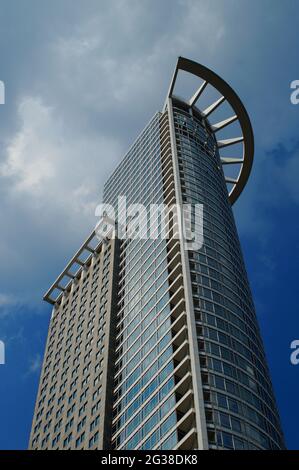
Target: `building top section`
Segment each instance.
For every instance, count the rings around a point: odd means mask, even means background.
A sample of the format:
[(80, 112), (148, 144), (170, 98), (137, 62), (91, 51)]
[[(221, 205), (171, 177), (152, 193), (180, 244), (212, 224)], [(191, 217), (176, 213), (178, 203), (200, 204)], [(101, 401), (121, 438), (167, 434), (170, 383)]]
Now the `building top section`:
[[(194, 94), (187, 100), (178, 99), (185, 102), (189, 108), (198, 110), (208, 122), (212, 131), (217, 135), (216, 140), (219, 151), (223, 153), (221, 157), (223, 167), (234, 167), (235, 176), (225, 175), (225, 179), (228, 186), (229, 198), (231, 205), (236, 201), (245, 186), (250, 174), (253, 162), (254, 148), (254, 140), (252, 128), (248, 114), (243, 104), (235, 92), (225, 81), (212, 71), (200, 64), (185, 58), (179, 56), (167, 95), (164, 107), (165, 111), (169, 99), (174, 98), (178, 98), (175, 93), (179, 72), (187, 72), (197, 78), (200, 83)], [(212, 103), (199, 110), (196, 106), (197, 102), (209, 93), (213, 96), (218, 96)], [(220, 107), (224, 108), (226, 104), (225, 111), (232, 113), (227, 117), (222, 117), (218, 122), (217, 117), (213, 123), (213, 116), (219, 116)], [(235, 151), (238, 145), (237, 151), (240, 152), (240, 156), (225, 155), (223, 149)], [(223, 134), (225, 129), (225, 138), (218, 138), (218, 134)], [(233, 133), (240, 132), (237, 136)]]
[(115, 192), (118, 182), (122, 179), (124, 172), (130, 172), (132, 169), (132, 162), (141, 151), (145, 154), (151, 149), (152, 142), (155, 140), (155, 132), (159, 127), (159, 119), (162, 113), (157, 111), (148, 123), (139, 134), (117, 166), (107, 180), (104, 185), (104, 203), (111, 202), (110, 199), (111, 190)]
[[(178, 101), (185, 106), (188, 112), (200, 114), (214, 134), (216, 144), (219, 150), (231, 205), (235, 202), (241, 193), (248, 179), (252, 167), (254, 148), (254, 141), (252, 127), (246, 109), (237, 95), (229, 85), (217, 75), (206, 67), (186, 58), (179, 57), (169, 88), (163, 110), (164, 113), (167, 108), (168, 100)], [(79, 277), (84, 267), (90, 260), (94, 253), (99, 251), (101, 243), (96, 236), (94, 230), (73, 257), (44, 296), (44, 300), (52, 304), (59, 302), (65, 292), (69, 289), (74, 279)], [(105, 201), (111, 201), (111, 195), (125, 171), (131, 172), (130, 162), (133, 156), (139, 154), (142, 146), (142, 152), (152, 151), (152, 147), (155, 143), (157, 129), (159, 129), (159, 120), (162, 112), (157, 112), (138, 136), (120, 163), (108, 179), (104, 187)], [(188, 100), (180, 98), (174, 94), (180, 73), (190, 73), (198, 81), (195, 93)], [(210, 104), (198, 107), (197, 102), (204, 103), (206, 93), (209, 100), (209, 89), (216, 91), (217, 99)], [(221, 116), (221, 111), (227, 112), (225, 105), (228, 105), (230, 113), (228, 117)], [(235, 175), (226, 175), (226, 168), (235, 169)], [(235, 152), (240, 152), (239, 156), (233, 156)], [(227, 149), (232, 153), (224, 154)], [(221, 120), (217, 119), (220, 111)], [(231, 137), (230, 131), (234, 132)]]
[(74, 279), (78, 279), (85, 265), (89, 262), (91, 258), (95, 253), (99, 251), (100, 247), (103, 242), (98, 239), (94, 230), (89, 237), (85, 241), (69, 262), (65, 268), (43, 297), (43, 301), (44, 300), (54, 305), (70, 287)]

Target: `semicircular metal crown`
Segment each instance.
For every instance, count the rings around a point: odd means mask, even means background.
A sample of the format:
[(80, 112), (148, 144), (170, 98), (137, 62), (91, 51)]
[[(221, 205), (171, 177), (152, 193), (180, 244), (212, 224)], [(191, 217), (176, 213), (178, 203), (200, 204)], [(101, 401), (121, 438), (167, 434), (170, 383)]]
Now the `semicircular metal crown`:
[(221, 157), (222, 165), (238, 165), (240, 168), (237, 178), (225, 177), (226, 183), (233, 185), (229, 192), (229, 200), (232, 205), (237, 200), (246, 184), (250, 174), (253, 162), (254, 150), (254, 138), (251, 123), (247, 112), (243, 104), (238, 96), (232, 88), (220, 77), (215, 73), (206, 67), (189, 59), (179, 57), (169, 89), (164, 109), (167, 107), (167, 99), (172, 97), (177, 77), (179, 70), (188, 72), (200, 78), (202, 82), (197, 90), (188, 102), (190, 107), (194, 106), (208, 85), (212, 86), (221, 96), (214, 102), (204, 110), (200, 112), (204, 118), (210, 117), (222, 103), (227, 102), (233, 110), (233, 115), (215, 124), (210, 126), (214, 134), (233, 123), (238, 122), (241, 130), (241, 136), (220, 140), (216, 139), (217, 143), (218, 149), (231, 146), (239, 143), (243, 143), (243, 154), (239, 157)]

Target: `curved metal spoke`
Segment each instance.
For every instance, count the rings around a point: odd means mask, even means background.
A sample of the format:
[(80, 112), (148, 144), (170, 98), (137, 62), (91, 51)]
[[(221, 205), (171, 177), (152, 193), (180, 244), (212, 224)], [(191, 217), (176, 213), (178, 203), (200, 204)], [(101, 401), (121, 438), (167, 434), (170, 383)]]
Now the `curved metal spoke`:
[(202, 115), (205, 117), (207, 117), (213, 112), (225, 101), (225, 97), (223, 96), (220, 97), (220, 98), (213, 103), (203, 111), (202, 110)]
[(215, 133), (220, 130), (224, 128), (230, 124), (234, 122), (238, 119), (237, 115), (235, 115), (233, 116), (215, 124), (211, 126), (212, 131)]
[(225, 176), (225, 181), (228, 183), (232, 184), (236, 184), (238, 183), (238, 179), (236, 179), (231, 177)]
[(245, 137), (241, 136), (240, 137), (227, 139), (223, 140), (221, 140), (217, 141), (218, 148), (222, 148), (239, 143), (243, 141)]
[[(243, 104), (235, 92), (225, 81), (212, 71), (204, 66), (186, 58), (179, 57), (169, 89), (164, 108), (165, 109), (167, 105), (167, 99), (173, 97), (173, 93), (178, 72), (180, 70), (190, 73), (200, 78), (203, 81), (197, 90), (190, 99), (185, 103), (193, 108), (209, 84), (214, 89), (222, 96), (202, 111), (197, 108), (214, 134), (235, 122), (239, 123), (242, 136), (217, 140), (217, 145), (218, 149), (229, 147), (239, 143), (243, 143), (243, 155), (240, 157), (230, 157), (220, 156), (222, 165), (240, 165), (240, 170), (237, 178), (225, 176), (226, 183), (234, 186), (229, 192), (229, 198), (232, 205), (235, 202), (241, 193), (247, 181), (251, 171), (253, 161), (254, 147), (254, 140), (253, 133), (249, 117)], [(233, 115), (212, 125), (207, 118), (213, 114), (219, 107), (219, 106), (226, 101), (233, 111)]]
[(244, 163), (244, 159), (242, 158), (224, 157), (222, 157), (220, 158), (223, 165), (232, 164), (242, 164)]
[(195, 93), (189, 101), (189, 104), (191, 107), (195, 105), (200, 96), (203, 92), (208, 84), (207, 80), (206, 82), (205, 80)]

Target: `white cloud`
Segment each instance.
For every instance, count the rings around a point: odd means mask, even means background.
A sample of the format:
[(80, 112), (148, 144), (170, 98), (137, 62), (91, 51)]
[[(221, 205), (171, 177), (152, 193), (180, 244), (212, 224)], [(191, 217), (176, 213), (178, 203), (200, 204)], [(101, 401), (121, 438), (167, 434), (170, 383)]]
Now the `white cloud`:
[(2, 293), (0, 293), (0, 308), (3, 308), (1, 307), (11, 305), (15, 303), (15, 299), (10, 295)]
[(51, 116), (52, 110), (44, 106), (40, 99), (29, 97), (23, 99), (18, 108), (18, 113), (21, 120), (21, 129), (12, 139), (7, 148), (7, 158), (0, 168), (1, 176), (14, 179), (14, 190), (29, 192), (37, 196), (42, 190), (44, 184), (55, 176), (54, 164), (53, 157), (59, 157), (55, 155), (54, 143), (48, 133), (52, 129), (51, 122)]
[(18, 109), (19, 128), (9, 139), (4, 150), (0, 170), (2, 218), (0, 248), (2, 268), (2, 285), (9, 290), (13, 285), (19, 297), (30, 301), (30, 297), (41, 297), (40, 284), (45, 288), (42, 278), (47, 278), (48, 273), (43, 268), (55, 259), (61, 258), (56, 271), (62, 270), (63, 256), (71, 255), (70, 249), (81, 244), (96, 222), (94, 210), (101, 198), (101, 190), (109, 172), (107, 161), (114, 167), (122, 154), (122, 149), (117, 140), (104, 136), (97, 132), (78, 132), (71, 121), (66, 121), (55, 106), (48, 106), (40, 96), (27, 96), (21, 100)]
[(22, 193), (21, 197), (37, 198), (40, 206), (53, 206), (60, 209), (64, 207), (64, 212), (75, 211), (83, 205), (90, 203), (95, 204), (98, 196), (97, 192), (103, 181), (103, 176), (101, 172), (101, 159), (116, 160), (121, 150), (117, 143), (96, 135), (89, 139), (82, 134), (76, 135), (72, 132), (72, 128), (59, 117), (58, 110), (46, 106), (40, 97), (26, 97), (21, 102), (18, 108), (18, 113), (21, 124), (20, 128), (8, 144), (6, 150), (6, 157), (0, 168), (0, 176), (10, 180), (10, 193)]
[(17, 298), (11, 294), (5, 293), (0, 293), (0, 318), (2, 319), (5, 317), (9, 316), (15, 309), (18, 303)]
[(40, 355), (41, 354), (36, 354), (36, 356), (31, 359), (30, 362), (27, 373), (24, 375), (29, 375), (37, 373), (40, 371), (42, 364), (42, 359)]

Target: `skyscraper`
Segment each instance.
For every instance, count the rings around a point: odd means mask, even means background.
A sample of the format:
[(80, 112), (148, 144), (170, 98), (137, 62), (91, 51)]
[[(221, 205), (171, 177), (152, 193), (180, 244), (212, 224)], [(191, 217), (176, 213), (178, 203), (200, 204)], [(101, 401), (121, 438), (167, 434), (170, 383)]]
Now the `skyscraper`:
[[(169, 216), (168, 237), (106, 237), (99, 241), (95, 229), (45, 295), (45, 300), (53, 304), (53, 308), (30, 440), (31, 449), (282, 449), (284, 445), (280, 422), (231, 206), (241, 194), (250, 173), (253, 156), (253, 136), (250, 122), (244, 106), (230, 86), (210, 70), (192, 61), (179, 57), (163, 110), (155, 114), (106, 183), (104, 190), (104, 202), (114, 207), (118, 205), (118, 196), (126, 196), (126, 205), (141, 204), (147, 209), (154, 205), (203, 205), (203, 244), (199, 249), (185, 244), (182, 217)], [(199, 83), (191, 99), (178, 98), (174, 93), (179, 73), (191, 74)], [(203, 107), (199, 104), (209, 93), (217, 95), (212, 104)], [(188, 223), (196, 231), (198, 221), (192, 211)], [(233, 114), (223, 117), (220, 110), (226, 106)], [(118, 224), (125, 210), (122, 206), (116, 215)], [(162, 223), (157, 209), (156, 218), (158, 229)], [(239, 135), (228, 136), (231, 128), (233, 133), (238, 129)], [(226, 149), (232, 149), (232, 154), (225, 154)]]

